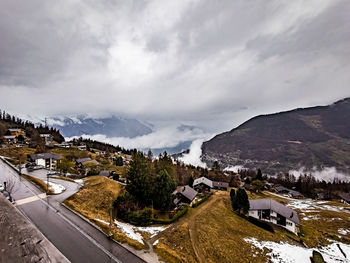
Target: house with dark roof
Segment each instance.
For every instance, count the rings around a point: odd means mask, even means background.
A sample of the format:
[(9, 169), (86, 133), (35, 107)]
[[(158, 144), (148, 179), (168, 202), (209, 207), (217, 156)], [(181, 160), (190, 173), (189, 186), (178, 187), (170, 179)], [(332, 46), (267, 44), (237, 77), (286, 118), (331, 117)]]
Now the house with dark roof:
[(177, 197), (174, 199), (174, 203), (176, 206), (182, 203), (185, 203), (190, 205), (198, 193), (197, 191), (190, 187), (191, 186), (185, 185), (187, 186), (180, 186), (172, 193)]
[(193, 183), (193, 187), (196, 191), (200, 192), (211, 191), (209, 190), (213, 188), (213, 182), (209, 179), (205, 177), (201, 177), (196, 179), (195, 179)]
[(227, 190), (229, 186), (230, 185), (226, 182), (218, 182), (214, 181), (212, 182), (213, 184), (213, 189), (220, 190), (222, 190), (227, 191)]
[(340, 199), (341, 197), (341, 202), (348, 204), (350, 204), (350, 193), (343, 193), (339, 194)]
[(109, 177), (114, 174), (114, 171), (104, 170), (103, 170), (99, 172), (99, 176), (102, 176)]
[(81, 167), (85, 164), (87, 163), (91, 163), (97, 165), (99, 164), (98, 161), (94, 160), (89, 157), (85, 158), (76, 159), (76, 161), (75, 161), (77, 166), (80, 167)]
[(297, 199), (301, 199), (305, 198), (300, 192), (287, 188), (283, 186), (279, 186), (275, 187), (275, 189), (278, 193), (287, 195), (287, 196)]
[(250, 203), (249, 216), (253, 217), (257, 219), (269, 222), (282, 227), (286, 229), (295, 234), (298, 234), (299, 230), (300, 223), (298, 215), (296, 211), (274, 200), (270, 199), (259, 199), (255, 200), (250, 200), (249, 203)]
[(55, 165), (57, 161), (58, 160), (62, 157), (61, 156), (60, 154), (53, 154), (48, 152), (46, 153), (42, 153), (29, 155), (29, 161), (33, 163), (38, 166), (41, 166), (48, 169), (52, 169)]

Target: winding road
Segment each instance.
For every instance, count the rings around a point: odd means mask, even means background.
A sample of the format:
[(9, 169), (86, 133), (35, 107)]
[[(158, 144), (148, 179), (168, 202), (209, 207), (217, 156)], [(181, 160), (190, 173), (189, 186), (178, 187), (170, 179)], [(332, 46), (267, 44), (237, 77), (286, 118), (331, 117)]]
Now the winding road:
[[(61, 205), (62, 201), (79, 190), (79, 184), (67, 181), (55, 179), (50, 179), (51, 182), (63, 185), (67, 189), (62, 194), (47, 196), (31, 183), (22, 178), (8, 165), (2, 160), (0, 160), (0, 182), (11, 180), (15, 181), (15, 185), (12, 195), (18, 204), (17, 207), (47, 238), (51, 243), (61, 251), (70, 262), (82, 262), (86, 263), (91, 262), (125, 262), (136, 263), (145, 261), (117, 243), (108, 239), (105, 235), (85, 221)], [(38, 170), (31, 173), (25, 170), (21, 172), (46, 180), (46, 170)]]

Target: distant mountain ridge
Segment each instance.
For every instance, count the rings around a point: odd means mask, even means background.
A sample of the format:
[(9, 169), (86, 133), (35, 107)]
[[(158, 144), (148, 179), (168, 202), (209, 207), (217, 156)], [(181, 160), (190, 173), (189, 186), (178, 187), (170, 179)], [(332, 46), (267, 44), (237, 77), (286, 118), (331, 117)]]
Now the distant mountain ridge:
[(52, 123), (52, 126), (60, 130), (62, 134), (66, 137), (80, 136), (84, 134), (89, 135), (103, 134), (109, 137), (127, 137), (132, 138), (143, 135), (151, 133), (152, 131), (151, 127), (135, 119), (129, 119), (121, 118), (114, 116), (107, 118), (91, 118), (83, 116), (76, 116), (78, 117), (53, 118), (49, 119), (49, 122)]
[(289, 111), (272, 114), (257, 116), (245, 122), (233, 130), (218, 135), (203, 144), (202, 149), (202, 156), (203, 160), (209, 163), (218, 159), (223, 167), (241, 165), (248, 168), (262, 168), (266, 172), (270, 173), (287, 172), (291, 170), (297, 170), (302, 167), (307, 169), (327, 167), (334, 167), (341, 171), (350, 174), (350, 98), (346, 98), (328, 106), (319, 106), (307, 108), (301, 108)]

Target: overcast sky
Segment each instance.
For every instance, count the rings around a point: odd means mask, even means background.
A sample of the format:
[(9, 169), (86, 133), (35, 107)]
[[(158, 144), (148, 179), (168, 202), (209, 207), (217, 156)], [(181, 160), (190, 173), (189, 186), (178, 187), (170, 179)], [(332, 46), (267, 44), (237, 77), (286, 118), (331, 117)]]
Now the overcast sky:
[(177, 1), (114, 1), (110, 0), (88, 1), (0, 0), (0, 108), (21, 115), (27, 114), (40, 117), (85, 114), (93, 116), (107, 116), (113, 114), (147, 121), (192, 123), (211, 133), (230, 129), (256, 114), (278, 111), (307, 106), (328, 104), (342, 98), (350, 96), (350, 0), (301, 0), (269, 1), (265, 0)]

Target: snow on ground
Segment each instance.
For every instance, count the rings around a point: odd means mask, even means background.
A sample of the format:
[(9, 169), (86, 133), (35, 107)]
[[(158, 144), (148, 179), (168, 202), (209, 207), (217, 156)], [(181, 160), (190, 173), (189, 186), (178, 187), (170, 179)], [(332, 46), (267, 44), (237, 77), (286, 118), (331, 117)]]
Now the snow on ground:
[(344, 235), (350, 234), (350, 230), (341, 228), (339, 230), (338, 228), (338, 233)]
[(147, 232), (147, 233), (151, 234), (151, 238), (158, 234), (159, 232), (163, 231), (168, 227), (133, 227), (135, 228), (139, 231), (143, 232)]
[(314, 215), (311, 215), (303, 217), (303, 220), (307, 221), (308, 220), (318, 220), (321, 218), (317, 215), (313, 216)]
[(143, 244), (143, 239), (140, 233), (136, 232), (135, 231), (135, 227), (130, 224), (120, 222), (116, 220), (114, 222), (126, 235), (128, 237), (137, 241), (142, 244)]
[(159, 239), (157, 239), (153, 244), (153, 246), (155, 246), (159, 243)]
[[(278, 243), (270, 241), (259, 241), (255, 238), (243, 238), (248, 243), (249, 243), (263, 251), (265, 247), (266, 248), (271, 251), (266, 254), (271, 258), (272, 263), (309, 263), (312, 255), (312, 251), (316, 250), (320, 252), (324, 258), (326, 262), (350, 262), (349, 258), (350, 252), (350, 245), (348, 245), (331, 240), (332, 243), (330, 245), (323, 247), (319, 249), (311, 248), (305, 248), (293, 245), (283, 242)], [(341, 251), (342, 250), (346, 254), (344, 255)], [(342, 249), (340, 251), (339, 247)]]
[(150, 236), (153, 237), (159, 233), (160, 232), (166, 229), (168, 227), (138, 227), (127, 223), (123, 223), (119, 221), (115, 220), (114, 222), (128, 237), (133, 239), (141, 243), (143, 243), (142, 235), (138, 232), (146, 232), (152, 235)]
[[(143, 240), (142, 235), (138, 232), (146, 232), (152, 235), (151, 237), (153, 237), (160, 232), (166, 229), (168, 227), (140, 227), (134, 226), (130, 224), (121, 222), (117, 220), (114, 220), (115, 225), (123, 231), (127, 236), (128, 237), (137, 241), (143, 244)], [(95, 220), (105, 224), (109, 226), (109, 223), (103, 220), (99, 219), (96, 218)]]
[(287, 206), (294, 209), (298, 209), (304, 212), (315, 212), (315, 210), (325, 210), (339, 212), (350, 212), (349, 210), (344, 209), (344, 207), (333, 206), (331, 205), (327, 205), (328, 201), (317, 201), (310, 199), (295, 199), (284, 196), (274, 193), (269, 192), (270, 194), (286, 199), (290, 201), (286, 206)]
[(75, 181), (75, 182), (81, 185), (84, 185), (84, 181), (81, 179), (77, 179), (73, 181)]
[(49, 188), (53, 190), (54, 194), (59, 194), (66, 190), (65, 187), (59, 184), (54, 183), (50, 182), (49, 183)]

